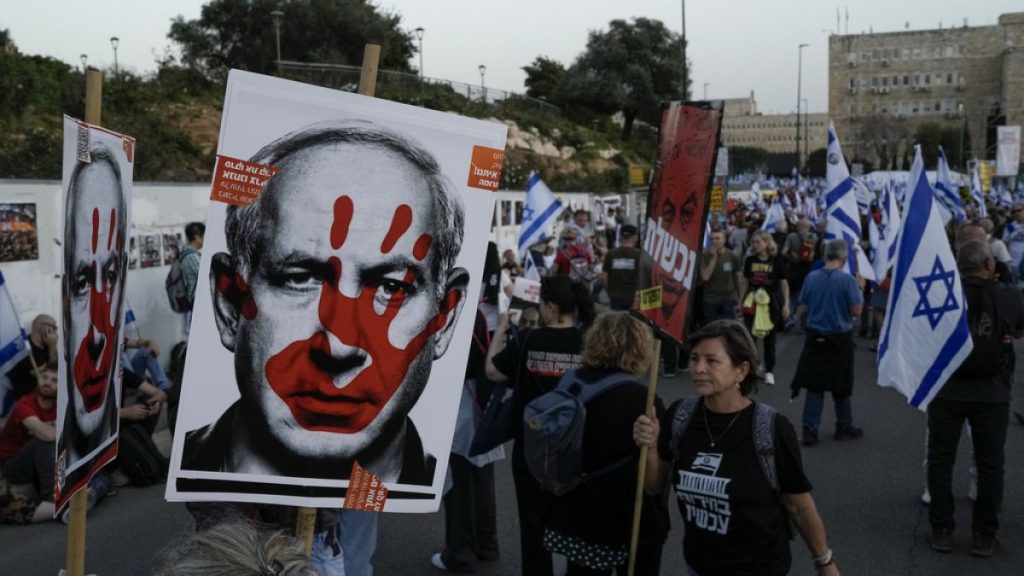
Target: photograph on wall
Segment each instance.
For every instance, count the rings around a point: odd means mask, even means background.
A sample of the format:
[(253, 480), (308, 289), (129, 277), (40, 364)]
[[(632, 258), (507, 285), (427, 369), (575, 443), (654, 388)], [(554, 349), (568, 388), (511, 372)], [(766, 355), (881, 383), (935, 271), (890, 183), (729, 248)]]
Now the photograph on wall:
[(180, 404), (166, 496), (171, 501), (237, 501), (405, 512), (434, 512), (439, 506), (471, 339), (494, 200), (501, 172), (506, 129), (503, 125), (234, 70), (227, 85)]
[(121, 347), (128, 258), (126, 251), (131, 215), (134, 139), (65, 116), (63, 156), (63, 277), (61, 285), (62, 320), (59, 341), (59, 369), (57, 398), (56, 479), (53, 498), (58, 512), (77, 491), (85, 487), (96, 472), (116, 456), (121, 392)]
[(10, 262), (28, 260), (37, 260), (39, 256), (38, 234), (36, 220), (36, 203), (0, 203), (0, 262)]
[(183, 236), (181, 232), (175, 233), (163, 233), (163, 265), (169, 266), (177, 262), (182, 244), (182, 240)]
[(129, 262), (128, 266), (130, 270), (135, 269), (139, 267), (139, 249), (136, 235), (131, 235), (129, 242)]
[(162, 257), (161, 234), (157, 233), (144, 233), (139, 235), (140, 251), (140, 268), (147, 268), (156, 267), (162, 265)]

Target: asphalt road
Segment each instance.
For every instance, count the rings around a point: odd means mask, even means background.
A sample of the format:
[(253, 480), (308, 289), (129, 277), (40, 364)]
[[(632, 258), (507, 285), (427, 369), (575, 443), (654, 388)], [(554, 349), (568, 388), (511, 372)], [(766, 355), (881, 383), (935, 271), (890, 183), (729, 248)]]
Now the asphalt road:
[[(865, 430), (865, 438), (852, 442), (832, 442), (830, 433), (835, 419), (827, 402), (820, 444), (803, 452), (804, 463), (839, 566), (844, 575), (905, 575), (909, 576), (1024, 575), (1024, 426), (1011, 422), (1006, 450), (1006, 476), (1001, 535), (1003, 547), (991, 560), (970, 557), (970, 501), (966, 499), (968, 449), (963, 441), (955, 478), (957, 513), (956, 552), (945, 555), (933, 552), (927, 545), (927, 509), (918, 502), (923, 485), (924, 415), (908, 407), (900, 395), (875, 385), (874, 355), (867, 351), (869, 341), (858, 340), (854, 418)], [(191, 522), (182, 505), (163, 502), (163, 485), (144, 489), (122, 488), (118, 495), (102, 503), (89, 514), (87, 537), (87, 570), (100, 576), (148, 574), (159, 551), (190, 530)], [(381, 576), (441, 574), (429, 565), (429, 556), (443, 545), (443, 516), (439, 513), (424, 515), (384, 515), (374, 565)], [(63, 563), (66, 541), (64, 525), (53, 522), (25, 527), (0, 526), (0, 575), (55, 575)], [(497, 490), (501, 560), (480, 566), (479, 575), (518, 575), (518, 530), (511, 476), (507, 462), (499, 463)], [(799, 422), (802, 398), (790, 404), (788, 387), (802, 343), (800, 334), (780, 337), (776, 387), (762, 389), (756, 399), (774, 405), (793, 422)], [(681, 519), (672, 511), (673, 530), (665, 546), (663, 575), (685, 574), (681, 545)], [(691, 391), (687, 374), (673, 379), (662, 379), (658, 391), (667, 402)], [(794, 575), (814, 575), (805, 546), (798, 540), (793, 542)], [(1024, 387), (1017, 385), (1015, 407), (1024, 412)], [(1018, 362), (1017, 382), (1024, 382), (1024, 362)]]

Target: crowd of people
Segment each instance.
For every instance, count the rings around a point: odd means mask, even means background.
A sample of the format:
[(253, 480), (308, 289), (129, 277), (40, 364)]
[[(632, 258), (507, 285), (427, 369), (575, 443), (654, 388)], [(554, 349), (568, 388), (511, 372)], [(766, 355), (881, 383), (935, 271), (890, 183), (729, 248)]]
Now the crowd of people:
[[(503, 445), (476, 451), (473, 444), (493, 402), (511, 402), (521, 424), (524, 407), (571, 380), (583, 389), (616, 377), (616, 385), (587, 402), (581, 449), (583, 475), (578, 485), (564, 493), (551, 491), (531, 469), (522, 424), (514, 428), (510, 458), (519, 522), (520, 562), (524, 576), (554, 575), (556, 554), (566, 559), (568, 575), (626, 574), (640, 454), (646, 454), (636, 575), (659, 575), (673, 501), (684, 524), (683, 550), (690, 575), (787, 574), (793, 562), (790, 539), (801, 537), (819, 574), (839, 574), (799, 451), (818, 444), (826, 391), (832, 396), (836, 415), (835, 441), (857, 440), (865, 434), (852, 417), (854, 335), (876, 339), (884, 314), (889, 281), (871, 282), (845, 272), (851, 249), (844, 240), (825, 240), (823, 223), (798, 210), (785, 210), (783, 219), (764, 229), (765, 211), (737, 205), (709, 226), (710, 234), (700, 262), (685, 347), (664, 341), (662, 358), (652, 358), (653, 330), (628, 313), (650, 274), (652, 261), (638, 246), (640, 231), (618, 210), (603, 230), (594, 230), (587, 210), (572, 211), (554, 238), (533, 244), (523, 255), (489, 246), (448, 471), (443, 544), (429, 561), (439, 570), (465, 574), (499, 558), (494, 463), (506, 457)], [(951, 475), (963, 423), (972, 434), (976, 480), (972, 554), (990, 557), (996, 550), (1014, 355), (1012, 341), (1024, 333), (1024, 247), (1024, 204), (1006, 211), (992, 205), (991, 216), (949, 226), (970, 308), (984, 310), (1001, 346), (977, 353), (991, 355), (956, 373), (929, 409), (925, 499), (930, 505), (930, 546), (940, 552), (951, 552), (954, 526)], [(197, 535), (165, 552), (158, 574), (205, 574), (212, 556), (232, 558), (243, 574), (371, 574), (377, 530), (376, 514), (343, 510), (320, 511), (310, 565), (305, 564), (300, 545), (276, 529), (294, 527), (294, 514), (280, 506), (192, 503)], [(0, 496), (4, 521), (22, 523), (52, 519), (57, 321), (42, 314), (31, 323), (30, 355), (8, 375), (13, 385), (2, 409), (7, 416), (0, 438)], [(125, 399), (120, 409), (121, 455), (87, 487), (90, 507), (123, 486), (159, 482), (167, 473), (167, 460), (153, 444), (152, 435), (164, 405), (172, 422), (180, 381), (181, 357), (165, 372), (154, 342), (135, 336), (124, 341)], [(794, 396), (806, 394), (799, 430), (782, 415), (752, 397), (760, 385), (774, 386), (779, 332), (802, 331), (805, 340), (791, 386)], [(645, 372), (658, 361), (663, 378), (674, 378), (681, 368), (689, 373), (696, 394), (666, 406), (659, 397), (648, 411)], [(512, 320), (507, 311), (515, 279), (533, 268), (540, 279), (540, 301)], [(205, 229), (195, 222), (185, 229), (189, 243), (178, 263), (193, 299)], [(191, 311), (183, 312), (186, 335)], [(873, 205), (866, 218), (878, 217)]]

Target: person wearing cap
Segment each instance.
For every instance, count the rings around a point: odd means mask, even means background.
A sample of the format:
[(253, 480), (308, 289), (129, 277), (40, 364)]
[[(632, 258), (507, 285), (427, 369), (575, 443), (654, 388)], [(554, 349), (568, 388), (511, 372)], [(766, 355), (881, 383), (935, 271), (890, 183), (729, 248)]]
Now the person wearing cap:
[(633, 302), (635, 292), (649, 281), (651, 273), (651, 261), (649, 256), (643, 251), (637, 247), (637, 227), (630, 224), (621, 225), (620, 232), (619, 246), (609, 251), (605, 257), (602, 269), (602, 280), (607, 289), (611, 310), (629, 310)]

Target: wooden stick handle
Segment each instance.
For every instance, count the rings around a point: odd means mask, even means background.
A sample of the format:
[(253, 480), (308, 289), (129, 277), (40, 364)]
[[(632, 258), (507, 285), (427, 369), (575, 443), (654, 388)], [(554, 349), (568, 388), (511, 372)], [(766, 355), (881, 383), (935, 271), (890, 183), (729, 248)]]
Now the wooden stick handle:
[(304, 543), (305, 551), (307, 557), (311, 555), (316, 517), (316, 508), (308, 507), (299, 507), (297, 516), (296, 529), (296, 537)]
[(378, 67), (381, 49), (380, 45), (370, 43), (365, 45), (364, 55), (359, 84), (358, 93), (363, 95), (374, 96), (377, 78)]
[[(648, 446), (641, 446), (637, 474), (637, 482), (634, 501), (634, 511), (629, 550), (628, 576), (634, 576), (642, 510), (643, 497), (646, 474), (646, 464), (648, 453)], [(661, 347), (662, 343), (660, 339), (655, 338), (653, 342), (651, 359), (648, 378), (648, 387), (645, 408), (645, 414), (650, 414), (654, 405), (658, 380), (658, 368), (660, 361)]]
[(101, 124), (102, 84), (103, 76), (100, 70), (89, 68), (86, 73), (85, 119), (86, 122), (97, 126)]

